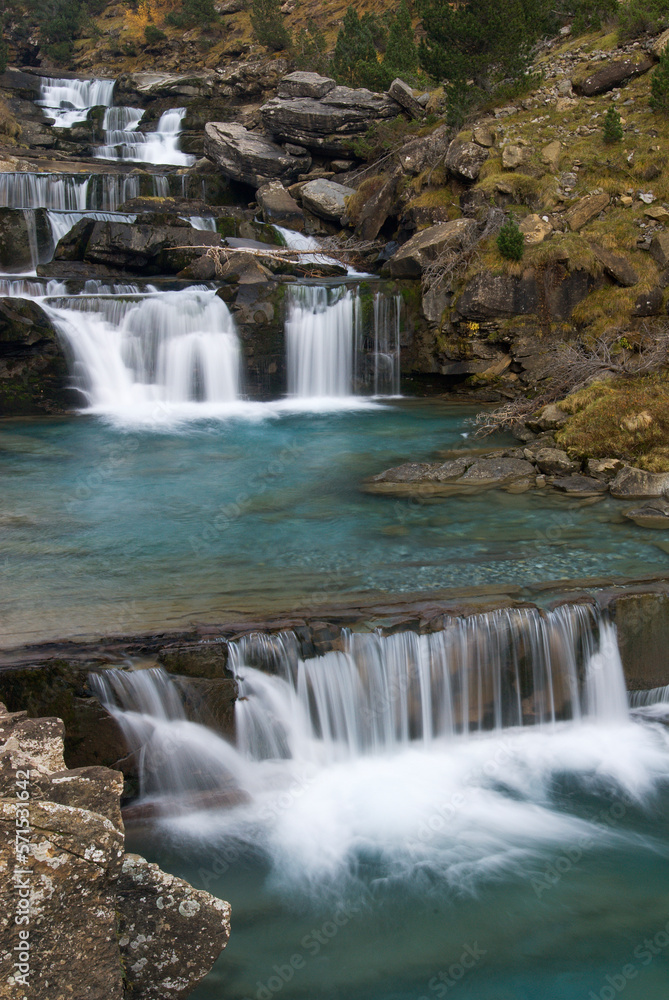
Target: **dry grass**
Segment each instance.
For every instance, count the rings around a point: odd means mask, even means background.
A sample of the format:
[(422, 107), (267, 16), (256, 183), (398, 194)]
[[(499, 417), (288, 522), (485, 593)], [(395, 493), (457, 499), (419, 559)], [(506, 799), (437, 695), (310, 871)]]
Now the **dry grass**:
[(571, 453), (583, 457), (616, 457), (651, 472), (669, 472), (669, 376), (665, 373), (626, 379), (615, 379), (597, 382), (569, 396), (559, 405), (573, 416), (557, 436), (558, 443)]
[(21, 134), (21, 127), (12, 114), (8, 106), (4, 100), (0, 99), (0, 143), (7, 145), (13, 145)]

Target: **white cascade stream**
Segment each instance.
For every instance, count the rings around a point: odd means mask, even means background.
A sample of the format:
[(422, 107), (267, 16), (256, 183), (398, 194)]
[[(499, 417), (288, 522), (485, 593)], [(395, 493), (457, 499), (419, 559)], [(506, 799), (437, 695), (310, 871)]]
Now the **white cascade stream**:
[(227, 404), (237, 401), (240, 391), (240, 364), (239, 345), (233, 319), (226, 305), (211, 289), (192, 288), (181, 291), (152, 292), (136, 298), (85, 294), (74, 298), (46, 299), (42, 304), (71, 352), (75, 383), (85, 396), (90, 410), (133, 420), (160, 414), (185, 404)]
[(97, 106), (111, 106), (113, 99), (115, 80), (93, 79), (85, 80), (71, 79), (43, 78), (40, 87), (40, 96), (36, 103), (41, 106), (48, 117), (54, 120), (54, 126), (61, 128), (70, 128), (74, 125), (86, 120), (91, 109)]

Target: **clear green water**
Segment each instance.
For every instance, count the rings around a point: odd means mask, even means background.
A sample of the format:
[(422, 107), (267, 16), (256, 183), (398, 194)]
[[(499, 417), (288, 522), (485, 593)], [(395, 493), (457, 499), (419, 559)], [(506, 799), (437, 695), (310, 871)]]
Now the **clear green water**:
[(400, 461), (435, 458), (435, 451), (464, 445), (470, 411), (432, 401), (408, 400), (361, 412), (282, 414), (270, 407), (256, 409), (256, 418), (206, 421), (153, 431), (120, 429), (91, 416), (5, 421), (0, 429), (0, 558), (4, 571), (3, 642), (8, 645), (49, 637), (136, 631), (154, 627), (186, 627), (190, 621), (217, 621), (238, 611), (288, 611), (293, 607), (334, 602), (358, 594), (403, 594), (454, 588), (533, 584), (541, 581), (593, 577), (637, 577), (669, 569), (664, 532), (646, 532), (621, 518), (622, 505), (612, 500), (586, 504), (544, 492), (516, 496), (497, 491), (424, 503), (363, 493), (359, 484), (366, 477)]

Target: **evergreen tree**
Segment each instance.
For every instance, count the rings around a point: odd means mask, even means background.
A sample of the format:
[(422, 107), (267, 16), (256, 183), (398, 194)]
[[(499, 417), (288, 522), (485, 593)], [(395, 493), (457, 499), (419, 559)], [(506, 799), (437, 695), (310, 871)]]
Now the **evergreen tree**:
[(383, 89), (390, 81), (388, 71), (379, 64), (369, 19), (365, 16), (360, 20), (356, 9), (351, 6), (347, 10), (338, 33), (331, 65), (332, 72), (338, 82), (351, 86), (365, 86), (371, 89)]
[(604, 141), (610, 143), (622, 140), (623, 136), (623, 131), (621, 121), (621, 117), (616, 107), (613, 105), (608, 109), (604, 118), (603, 129), (603, 135)]
[(383, 61), (383, 65), (392, 76), (413, 76), (418, 68), (418, 55), (407, 0), (402, 0), (398, 11), (390, 26), (387, 45)]
[(326, 55), (326, 40), (323, 33), (314, 20), (310, 18), (307, 24), (307, 28), (299, 31), (294, 44), (293, 53), (294, 60), (298, 69), (317, 72), (322, 74), (328, 71), (328, 61)]
[(528, 26), (522, 0), (506, 0), (505, 4), (496, 0), (464, 0), (455, 6), (446, 0), (420, 0), (420, 10), (426, 37), (421, 43), (419, 51), (420, 62), (427, 72), (436, 79), (448, 82), (474, 80), (475, 84), (485, 90), (490, 90), (497, 80), (520, 77), (529, 63), (530, 47), (534, 32)]
[(284, 23), (283, 16), (280, 9), (280, 0), (252, 0), (250, 16), (254, 36), (258, 42), (274, 51), (290, 48), (290, 35)]
[(525, 245), (524, 241), (524, 237), (519, 228), (512, 215), (510, 215), (498, 234), (497, 241), (497, 247), (502, 257), (509, 260), (518, 261), (522, 260)]
[(651, 81), (651, 92), (650, 105), (653, 111), (665, 114), (669, 114), (669, 47), (663, 51), (658, 64), (653, 73)]

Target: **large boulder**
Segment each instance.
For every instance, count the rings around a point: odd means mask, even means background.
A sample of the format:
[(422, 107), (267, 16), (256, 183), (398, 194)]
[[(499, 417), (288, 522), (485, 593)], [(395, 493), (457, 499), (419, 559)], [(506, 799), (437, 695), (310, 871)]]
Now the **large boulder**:
[(66, 358), (56, 330), (42, 308), (32, 300), (11, 297), (0, 299), (0, 416), (11, 416), (62, 412), (75, 402), (75, 393), (67, 389), (68, 369)]
[(25, 210), (8, 208), (0, 208), (0, 270), (13, 271), (30, 270), (38, 262), (48, 258), (52, 249), (52, 238), (46, 209)]
[(335, 89), (336, 84), (334, 80), (316, 73), (297, 71), (284, 76), (279, 85), (277, 96), (284, 99), (296, 98), (310, 98), (319, 100)]
[(395, 101), (406, 111), (410, 118), (417, 119), (424, 117), (425, 111), (413, 95), (412, 89), (400, 78), (395, 78), (392, 82), (387, 92), (389, 97)]
[(596, 277), (585, 270), (566, 271), (556, 267), (549, 281), (545, 280), (540, 289), (535, 272), (529, 269), (521, 276), (495, 274), (488, 270), (481, 271), (471, 279), (456, 302), (457, 311), (464, 319), (475, 321), (518, 315), (541, 314), (555, 320), (568, 319), (575, 306), (590, 293), (596, 283)]
[(280, 181), (272, 181), (258, 189), (256, 193), (256, 199), (261, 210), (263, 219), (266, 223), (281, 225), (294, 230), (302, 231), (304, 227), (304, 214), (302, 210)]
[(571, 230), (575, 231), (579, 230), (604, 210), (608, 205), (610, 200), (609, 195), (604, 193), (585, 196), (569, 208), (565, 214), (565, 218)]
[(386, 266), (390, 276), (397, 278), (415, 278), (420, 277), (424, 269), (446, 250), (462, 248), (467, 241), (473, 238), (477, 230), (477, 224), (474, 220), (464, 218), (433, 226), (416, 234), (391, 257)]
[(356, 193), (353, 188), (324, 179), (316, 179), (305, 184), (301, 189), (300, 195), (304, 206), (314, 214), (327, 220), (338, 221), (345, 215), (347, 199)]
[(375, 121), (397, 117), (401, 107), (389, 97), (363, 89), (353, 89), (339, 86), (333, 88), (320, 99), (305, 97), (284, 98), (276, 96), (261, 107), (261, 116), (265, 128), (276, 139), (298, 145), (319, 153), (335, 156), (350, 153), (350, 143), (353, 138), (364, 135)]
[(277, 144), (234, 123), (210, 122), (205, 126), (204, 154), (216, 164), (226, 176), (257, 188), (273, 180), (277, 180), (290, 184), (311, 167), (311, 157), (305, 154), (295, 156)]
[(449, 146), (445, 158), (445, 165), (454, 176), (465, 181), (472, 182), (478, 179), (482, 165), (487, 160), (489, 153), (487, 148), (476, 143), (458, 140), (454, 140)]
[[(229, 905), (169, 875), (134, 855), (126, 855), (120, 805), (124, 779), (120, 773), (96, 766), (67, 770), (63, 757), (63, 723), (58, 719), (27, 719), (24, 712), (9, 713), (0, 704), (0, 902), (5, 913), (29, 915), (29, 937), (25, 936), (26, 925), (14, 920), (8, 922), (0, 970), (12, 996), (24, 996), (27, 982), (33, 1000), (52, 1000), (53, 996), (84, 997), (88, 1000), (183, 999), (208, 972), (229, 938)], [(24, 908), (17, 886), (17, 869), (31, 896)], [(25, 808), (27, 851), (19, 850), (22, 841), (15, 832), (24, 827), (21, 809)]]
[[(60, 240), (54, 255), (54, 263), (78, 261), (85, 262), (94, 272), (97, 267), (103, 268), (105, 274), (112, 268), (115, 272), (147, 275), (176, 274), (199, 257), (204, 256), (208, 247), (223, 247), (223, 241), (217, 233), (194, 230), (188, 225), (151, 225), (141, 222), (135, 224), (83, 219)], [(41, 267), (41, 273), (52, 273), (53, 264)]]
[(589, 245), (594, 255), (602, 265), (605, 271), (615, 282), (623, 287), (630, 287), (638, 283), (640, 277), (626, 258), (616, 255), (596, 244), (591, 242)]
[(616, 476), (611, 483), (610, 490), (612, 495), (617, 498), (625, 499), (661, 497), (669, 492), (669, 473), (652, 473), (626, 465)]
[(634, 77), (649, 71), (654, 65), (653, 60), (647, 56), (642, 56), (610, 61), (604, 66), (580, 81), (574, 80), (574, 89), (579, 93), (585, 96), (591, 96), (605, 92), (623, 84)]

